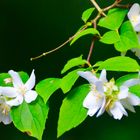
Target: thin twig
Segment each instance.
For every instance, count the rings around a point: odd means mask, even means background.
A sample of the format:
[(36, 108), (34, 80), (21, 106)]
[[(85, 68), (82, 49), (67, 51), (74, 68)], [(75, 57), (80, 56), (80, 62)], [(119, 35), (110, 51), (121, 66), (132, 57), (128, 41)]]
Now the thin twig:
[[(118, 4), (123, 0), (115, 0), (115, 2), (111, 5), (103, 9), (101, 9), (95, 0), (91, 0), (91, 1), (95, 7), (98, 11), (98, 13), (96, 17), (92, 20), (91, 21), (92, 25), (93, 24), (97, 23), (97, 20), (102, 16), (106, 16), (104, 12), (105, 12), (111, 9), (112, 8), (117, 7), (124, 8), (128, 8), (131, 6), (129, 5), (124, 5)], [(88, 24), (86, 24), (83, 28), (67, 40), (65, 42), (59, 46), (49, 51), (45, 52), (40, 55), (36, 57), (34, 57), (30, 59), (31, 61), (34, 60), (38, 59), (44, 56), (46, 56), (46, 55), (56, 51), (62, 48), (63, 47), (73, 39), (80, 33), (88, 27)], [(94, 46), (94, 40), (91, 44), (90, 50), (87, 60), (90, 60), (91, 55), (93, 48), (92, 46)]]
[(95, 40), (94, 42), (94, 37), (93, 40), (92, 40), (89, 52), (87, 59), (88, 62), (90, 62), (90, 60), (94, 46)]
[[(95, 39), (97, 38), (93, 37), (93, 39), (91, 43), (90, 49), (88, 54), (87, 61), (90, 62), (90, 60), (93, 50), (95, 42)], [(93, 26), (96, 30), (97, 27), (96, 22), (98, 20), (94, 20)]]
[(116, 0), (113, 4), (103, 9), (104, 12), (109, 10), (117, 6), (122, 0)]
[(122, 4), (117, 4), (116, 7), (122, 8), (126, 8), (127, 9), (131, 7), (132, 5), (132, 4), (120, 5)]
[(91, 0), (91, 1), (97, 10), (101, 15), (106, 16), (106, 14), (104, 12), (99, 6), (95, 0)]
[(47, 55), (60, 49), (68, 43), (76, 36), (88, 27), (88, 25), (85, 25), (83, 28), (71, 37), (62, 44), (59, 46), (49, 51), (45, 52), (40, 55), (36, 57), (31, 58), (30, 60), (32, 61), (40, 58)]

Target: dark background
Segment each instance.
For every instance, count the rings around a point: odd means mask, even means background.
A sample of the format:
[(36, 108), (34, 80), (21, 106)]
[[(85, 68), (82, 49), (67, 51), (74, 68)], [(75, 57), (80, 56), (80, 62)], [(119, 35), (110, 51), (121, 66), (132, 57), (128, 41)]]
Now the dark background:
[[(89, 0), (54, 0), (50, 1), (46, 0), (1, 0), (0, 3), (0, 72), (6, 72), (11, 69), (18, 71), (24, 71), (30, 73), (34, 67), (36, 74), (38, 82), (39, 81), (48, 77), (60, 77), (60, 71), (68, 59), (79, 56), (84, 53), (84, 59), (87, 56), (90, 44), (91, 37), (87, 37), (80, 40), (72, 46), (67, 45), (62, 49), (35, 61), (30, 62), (30, 57), (36, 56), (44, 52), (52, 49), (56, 47), (72, 36), (83, 23), (80, 17), (83, 11), (88, 8), (92, 6)], [(120, 121), (115, 120), (107, 114), (105, 114), (99, 118), (91, 117), (93, 118), (88, 118), (78, 127), (64, 134), (59, 140), (127, 140), (139, 140), (140, 134), (140, 110), (136, 108), (137, 115), (129, 112), (129, 118), (125, 117)], [(44, 131), (43, 140), (56, 140), (56, 129), (59, 107), (63, 98), (62, 94), (59, 90), (57, 94), (53, 95), (50, 100), (50, 108), (49, 118), (46, 124), (46, 130)], [(33, 138), (27, 136), (16, 129), (13, 125), (5, 126), (2, 124), (0, 124), (0, 139), (7, 140), (33, 140)], [(92, 64), (98, 60), (103, 60), (112, 56), (118, 55), (112, 46), (104, 47), (104, 44), (96, 44), (91, 60)], [(113, 0), (108, 1), (104, 0), (99, 0), (98, 2), (101, 6), (101, 7), (113, 2)], [(132, 4), (137, 1), (129, 0)], [(128, 2), (128, 0), (125, 0), (125, 3)]]

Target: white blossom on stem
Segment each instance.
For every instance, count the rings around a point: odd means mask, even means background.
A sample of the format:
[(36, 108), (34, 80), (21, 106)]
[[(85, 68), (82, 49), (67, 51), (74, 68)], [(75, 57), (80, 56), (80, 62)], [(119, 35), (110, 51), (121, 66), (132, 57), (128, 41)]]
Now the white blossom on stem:
[(106, 76), (106, 72), (104, 69), (101, 73), (100, 77), (98, 78), (90, 72), (89, 71), (85, 72), (79, 71), (78, 74), (82, 77), (89, 81), (89, 82), (91, 86), (91, 90), (88, 94), (84, 100), (83, 105), (84, 107), (88, 109), (88, 113), (86, 113), (90, 116), (93, 116), (98, 111), (97, 116), (100, 116), (104, 111), (105, 101), (106, 103), (105, 99), (104, 88), (103, 89), (104, 82), (106, 82), (107, 81)]
[(91, 87), (91, 88), (88, 94), (84, 100), (83, 102), (83, 106), (88, 109), (87, 115), (92, 116), (96, 113), (97, 113), (97, 117), (103, 114), (105, 110), (109, 113), (109, 115), (113, 116), (114, 119), (118, 119), (119, 120), (121, 119), (123, 115), (128, 116), (128, 115), (125, 109), (127, 109), (133, 112), (135, 112), (134, 107), (132, 107), (140, 104), (140, 98), (132, 93), (129, 92), (129, 87), (136, 85), (140, 83), (140, 79), (132, 79), (128, 80), (125, 82), (119, 87), (115, 85), (115, 83), (114, 79), (112, 79), (109, 81), (107, 81), (106, 74), (106, 70), (102, 70), (102, 71), (99, 78), (98, 78), (92, 73), (88, 71), (86, 72), (81, 72), (83, 71), (78, 72), (79, 75), (84, 78), (90, 83)]
[(30, 77), (25, 84), (23, 83), (21, 78), (20, 77), (18, 73), (12, 70), (11, 70), (7, 73), (9, 73), (12, 79), (13, 87), (0, 87), (1, 93), (2, 95), (7, 97), (11, 99), (7, 101), (6, 100), (6, 104), (7, 104), (11, 106), (17, 106), (21, 104), (22, 104), (23, 100), (24, 100), (28, 103), (30, 103), (36, 99), (38, 94), (37, 93), (35, 90), (32, 90), (33, 86), (34, 88), (35, 82), (35, 78), (34, 69), (32, 72)]

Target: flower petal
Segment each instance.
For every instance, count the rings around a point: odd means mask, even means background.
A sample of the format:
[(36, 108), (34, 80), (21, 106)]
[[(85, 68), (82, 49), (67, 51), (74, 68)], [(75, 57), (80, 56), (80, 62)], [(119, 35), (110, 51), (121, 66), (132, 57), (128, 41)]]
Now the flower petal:
[(123, 106), (130, 111), (135, 113), (135, 110), (133, 106), (129, 103), (127, 99), (124, 99), (120, 101)]
[(9, 115), (3, 115), (2, 120), (2, 122), (6, 125), (10, 124), (12, 121), (10, 115), (10, 113), (7, 114)]
[(23, 85), (23, 83), (18, 73), (12, 70), (11, 70), (8, 72), (12, 78), (13, 84), (15, 88), (16, 88)]
[(96, 83), (95, 81), (96, 90), (100, 93), (98, 94), (102, 94), (103, 96), (104, 92), (103, 82), (99, 81), (97, 81)]
[(104, 96), (103, 101), (101, 107), (97, 115), (95, 116), (97, 117), (101, 116), (104, 112), (105, 110), (106, 98)]
[(25, 97), (25, 101), (28, 103), (30, 103), (36, 99), (38, 94), (37, 93), (37, 92), (33, 90), (29, 90), (31, 91), (26, 92), (24, 96)]
[(140, 32), (140, 21), (138, 21), (138, 24), (134, 26), (134, 30), (137, 32)]
[(26, 83), (25, 86), (27, 89), (28, 90), (30, 90), (34, 87), (35, 83), (35, 77), (34, 70), (33, 70), (30, 77)]
[(83, 106), (86, 108), (91, 109), (95, 108), (97, 106), (100, 108), (102, 104), (103, 100), (103, 96), (99, 95), (101, 94), (95, 93), (92, 91), (90, 91), (86, 97), (83, 102)]
[(87, 80), (89, 83), (94, 84), (98, 79), (92, 72), (88, 71), (84, 72), (80, 71), (78, 71), (78, 75), (79, 75)]
[(86, 97), (83, 102), (83, 105), (84, 107), (89, 109), (94, 108), (96, 101), (96, 97), (94, 95), (93, 91), (90, 91)]
[(117, 106), (118, 106), (125, 116), (128, 116), (128, 114), (123, 106), (120, 102), (116, 102)]
[(120, 120), (122, 118), (123, 114), (127, 116), (127, 113), (123, 107), (119, 102), (115, 102), (113, 107), (111, 109), (110, 107), (110, 112), (113, 116), (115, 120), (116, 119)]
[(135, 105), (140, 105), (140, 98), (139, 97), (135, 95), (130, 93), (128, 98), (128, 102), (132, 105), (137, 106)]
[(23, 96), (22, 95), (18, 95), (16, 98), (8, 101), (6, 101), (6, 105), (7, 104), (12, 107), (13, 106), (17, 106), (21, 104), (22, 104), (23, 100)]
[(136, 3), (132, 5), (128, 13), (128, 17), (130, 21), (131, 20), (133, 16), (138, 16), (140, 13), (140, 7), (138, 3)]
[(12, 87), (0, 87), (1, 94), (10, 98), (18, 96), (16, 95), (18, 94), (16, 89)]
[(106, 75), (106, 70), (104, 68), (101, 72), (99, 80), (101, 80), (103, 82), (107, 82)]
[(120, 91), (118, 95), (118, 99), (123, 99), (128, 97), (128, 94), (129, 88), (125, 86), (121, 86), (120, 89)]
[(91, 117), (99, 110), (99, 107), (97, 106), (93, 108), (88, 110), (87, 114)]
[(140, 79), (131, 79), (126, 81), (125, 81), (122, 86), (130, 87), (136, 85), (140, 83)]

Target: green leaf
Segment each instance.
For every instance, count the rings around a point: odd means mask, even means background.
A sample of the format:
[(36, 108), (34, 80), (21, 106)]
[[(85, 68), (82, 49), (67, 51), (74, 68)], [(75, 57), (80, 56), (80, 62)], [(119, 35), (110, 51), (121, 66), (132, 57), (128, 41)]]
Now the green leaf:
[(87, 20), (88, 20), (95, 9), (96, 8), (90, 8), (86, 10), (85, 10), (82, 15), (82, 19), (86, 24)]
[(138, 85), (137, 85), (130, 87), (129, 91), (131, 92), (129, 93), (132, 93), (138, 96), (139, 98), (140, 96), (140, 84)]
[[(12, 77), (7, 73), (1, 73), (0, 76), (0, 86), (12, 86), (12, 85), (11, 81), (10, 83), (6, 83), (5, 80), (5, 79), (10, 78)], [(18, 72), (21, 78), (24, 83), (28, 80), (29, 77), (28, 74), (22, 71), (20, 72)]]
[(68, 61), (61, 72), (61, 74), (65, 73), (65, 72), (74, 67), (77, 66), (83, 65), (87, 63), (87, 61), (83, 59), (82, 60), (82, 55), (79, 57), (77, 57), (72, 59)]
[[(81, 31), (78, 31), (76, 37), (71, 41), (70, 45), (71, 45), (80, 38), (86, 35), (90, 35), (88, 34), (95, 35), (100, 35), (98, 31), (96, 29), (92, 28), (87, 28), (89, 29), (86, 29), (80, 32)], [(78, 34), (78, 32), (79, 32), (79, 33)]]
[(62, 105), (60, 109), (58, 124), (58, 132), (57, 136), (59, 137), (64, 133), (69, 130), (77, 126), (83, 122), (87, 116), (87, 111), (83, 106), (83, 101), (87, 94), (88, 94), (89, 90), (90, 90), (89, 85), (84, 85), (80, 86), (71, 91), (68, 95), (63, 101)]
[(131, 21), (126, 21), (126, 23), (125, 21), (121, 27), (120, 34), (120, 41), (116, 42), (115, 45), (116, 50), (121, 51), (119, 52), (124, 52), (130, 49), (135, 48), (140, 48), (140, 47), (137, 35), (132, 26), (130, 22)]
[(98, 67), (105, 61), (99, 61), (95, 63), (92, 67), (93, 68)]
[(42, 97), (45, 103), (47, 102), (50, 97), (54, 92), (60, 88), (60, 85), (61, 79), (55, 78), (48, 78), (46, 79), (41, 81), (37, 84), (35, 90), (36, 88), (37, 93)]
[(100, 41), (103, 43), (108, 44), (113, 44), (119, 41), (120, 39), (120, 37), (117, 31), (110, 31), (106, 33), (101, 37)]
[(128, 74), (121, 77), (116, 80), (116, 84), (117, 86), (121, 86), (125, 81), (135, 78), (138, 78), (138, 73), (131, 73), (133, 74)]
[(65, 76), (62, 78), (60, 86), (64, 94), (65, 93), (66, 93), (71, 90), (72, 86), (74, 85), (77, 80), (79, 76), (77, 73), (79, 71), (84, 70), (82, 69), (77, 69), (75, 70), (70, 72)]
[(24, 101), (20, 106), (16, 107), (12, 107), (11, 112), (11, 116), (14, 124), (16, 128), (23, 132), (26, 132), (27, 134), (36, 138), (39, 140), (43, 139), (42, 138), (42, 135), (45, 128), (45, 123), (46, 121), (49, 108), (46, 105), (41, 98), (38, 97), (37, 100), (29, 104), (28, 104)]
[(132, 72), (136, 72), (140, 70), (140, 67), (136, 60), (133, 59), (129, 57), (119, 56), (111, 58), (110, 58), (106, 60), (102, 63), (101, 64), (98, 69), (100, 70), (104, 69), (112, 71), (117, 71)]
[(129, 10), (123, 9), (116, 8), (109, 10), (109, 11), (106, 17), (101, 18), (99, 21), (98, 25), (100, 26), (108, 29), (113, 30), (119, 29), (119, 28), (121, 25), (128, 11)]

